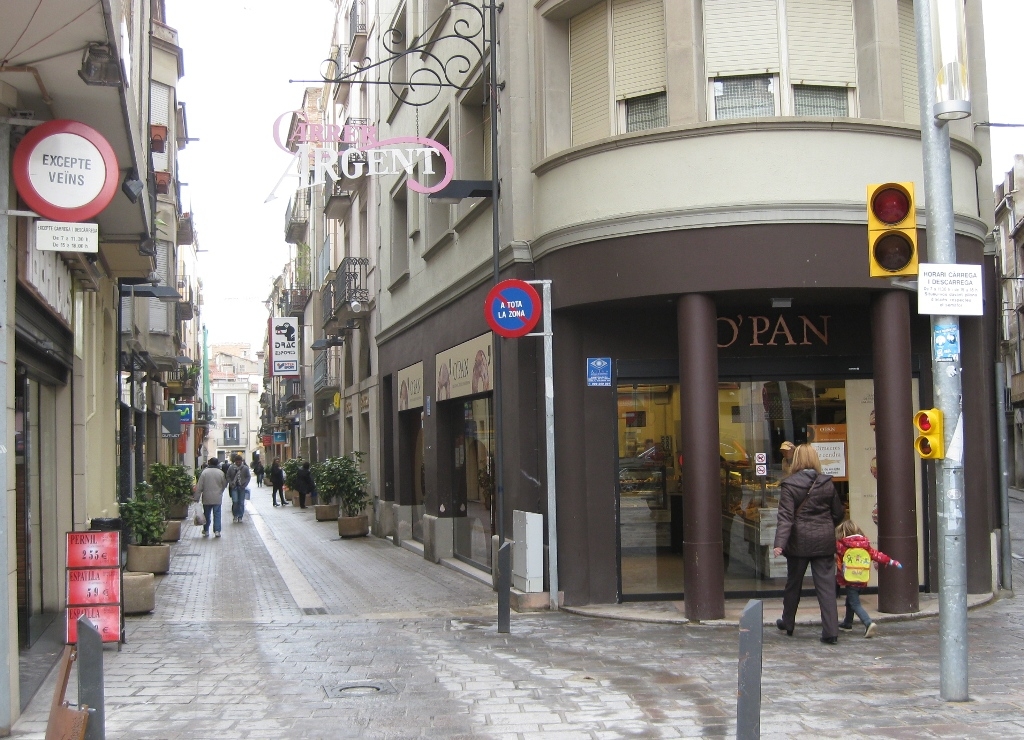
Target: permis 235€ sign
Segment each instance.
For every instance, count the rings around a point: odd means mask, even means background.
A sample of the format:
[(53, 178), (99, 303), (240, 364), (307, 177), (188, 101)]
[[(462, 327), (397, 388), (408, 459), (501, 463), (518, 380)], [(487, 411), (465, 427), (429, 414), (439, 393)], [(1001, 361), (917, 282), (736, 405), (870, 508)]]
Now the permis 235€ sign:
[(96, 130), (80, 122), (61, 119), (47, 122), (36, 127), (27, 134), (14, 153), (12, 169), (18, 192), (30, 208), (44, 217), (54, 221), (77, 222), (93, 218), (109, 204), (116, 192), (119, 173), (117, 159), (108, 141)]

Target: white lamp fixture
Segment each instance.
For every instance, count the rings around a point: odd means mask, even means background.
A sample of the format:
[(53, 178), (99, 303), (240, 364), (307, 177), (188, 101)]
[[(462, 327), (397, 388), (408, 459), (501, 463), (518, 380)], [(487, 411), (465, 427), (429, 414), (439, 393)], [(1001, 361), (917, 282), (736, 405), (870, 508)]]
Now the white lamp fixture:
[(943, 121), (962, 119), (971, 116), (971, 109), (966, 44), (966, 29), (963, 0), (930, 0), (933, 44), (933, 66), (936, 88), (936, 102), (933, 108), (933, 114), (936, 119)]

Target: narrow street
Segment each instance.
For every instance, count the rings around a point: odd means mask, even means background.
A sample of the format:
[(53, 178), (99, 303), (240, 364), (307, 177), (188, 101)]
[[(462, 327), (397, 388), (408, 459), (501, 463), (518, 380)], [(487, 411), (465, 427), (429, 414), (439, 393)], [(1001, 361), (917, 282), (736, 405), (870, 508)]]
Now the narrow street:
[[(171, 572), (161, 579), (154, 614), (127, 618), (127, 645), (105, 650), (106, 737), (139, 740), (190, 738), (400, 738), (411, 737), (588, 738), (732, 736), (735, 732), (736, 627), (662, 625), (561, 614), (513, 615), (511, 635), (496, 634), (494, 594), (488, 587), (377, 538), (340, 540), (333, 522), (315, 522), (312, 510), (271, 507), (269, 488), (254, 489), (244, 524), (225, 522), (223, 538), (202, 538), (190, 522), (173, 550)], [(947, 704), (938, 699), (937, 618), (884, 624), (877, 640), (844, 635), (836, 648), (819, 644), (816, 627), (799, 628), (793, 639), (765, 630), (762, 737), (1024, 737), (1024, 688), (1019, 679), (1024, 650), (1024, 620), (1018, 599), (1004, 599), (970, 612), (971, 703)], [(43, 738), (54, 679), (52, 674), (13, 730), (16, 738)], [(1024, 551), (1024, 495), (1011, 500), (1016, 527), (1015, 552)], [(1014, 575), (1024, 584), (1024, 564), (1017, 560)], [(68, 697), (77, 696), (73, 677)]]

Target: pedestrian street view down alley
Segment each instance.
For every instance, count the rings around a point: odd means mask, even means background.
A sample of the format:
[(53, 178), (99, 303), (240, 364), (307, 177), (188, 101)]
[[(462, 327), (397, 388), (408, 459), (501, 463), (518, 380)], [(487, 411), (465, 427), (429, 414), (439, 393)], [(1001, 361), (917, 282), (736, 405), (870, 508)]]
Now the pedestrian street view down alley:
[(1024, 354), (1024, 106), (1018, 62), (1024, 2), (1012, 0), (2, 0), (0, 7), (0, 289), (0, 737), (150, 740), (261, 738), (841, 738), (1024, 738)]
[[(107, 739), (172, 740), (179, 738), (654, 738), (735, 736), (737, 633), (736, 625), (688, 625), (679, 610), (606, 611), (609, 620), (563, 612), (513, 615), (510, 634), (497, 634), (494, 595), (489, 587), (451, 569), (428, 564), (412, 552), (375, 537), (340, 541), (333, 523), (317, 522), (309, 509), (272, 507), (269, 487), (254, 488), (242, 524), (225, 522), (223, 538), (205, 538), (189, 523), (173, 549), (173, 570), (159, 579), (158, 606), (151, 614), (127, 618), (127, 644), (104, 651)], [(1024, 689), (1019, 678), (1024, 652), (1024, 615), (1017, 599), (1002, 599), (970, 611), (971, 702), (949, 704), (938, 699), (937, 617), (883, 623), (875, 639), (843, 634), (837, 647), (818, 643), (818, 627), (800, 619), (792, 639), (774, 628), (778, 599), (766, 601), (762, 733), (764, 738), (1001, 738), (1024, 737)], [(14, 728), (14, 737), (42, 739), (54, 680), (52, 674)], [(1015, 503), (1015, 551), (1024, 551), (1024, 493)], [(1024, 565), (1019, 562), (1014, 577), (1024, 580)], [(664, 623), (629, 621), (644, 616)]]

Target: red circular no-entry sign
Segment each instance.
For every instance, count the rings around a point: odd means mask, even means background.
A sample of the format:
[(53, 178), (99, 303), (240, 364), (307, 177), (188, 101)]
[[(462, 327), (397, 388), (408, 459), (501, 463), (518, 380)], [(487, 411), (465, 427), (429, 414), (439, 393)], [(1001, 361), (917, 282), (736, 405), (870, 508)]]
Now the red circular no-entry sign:
[(80, 222), (94, 217), (110, 203), (117, 189), (119, 171), (116, 156), (109, 142), (96, 130), (80, 122), (61, 119), (47, 122), (36, 127), (27, 134), (14, 153), (12, 169), (17, 189), (22, 198), (31, 209), (48, 219), (67, 222)]
[(496, 284), (489, 292), (485, 300), (485, 317), (492, 330), (500, 336), (508, 338), (522, 337), (530, 332), (537, 324), (540, 316), (541, 304), (540, 297), (530, 284), (518, 279), (509, 279)]

